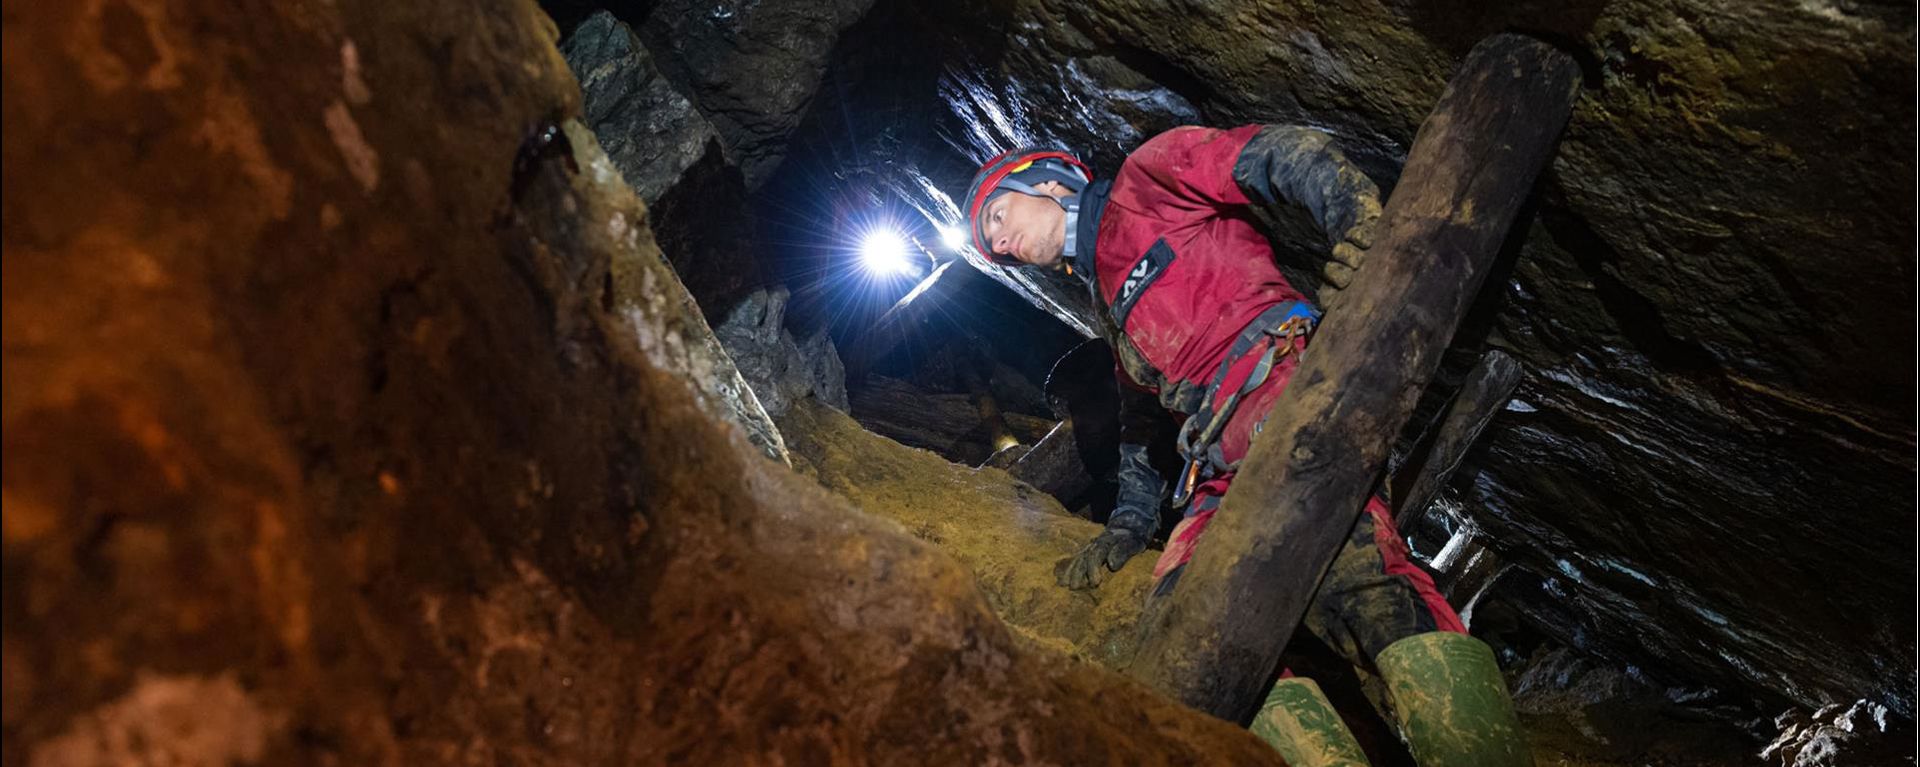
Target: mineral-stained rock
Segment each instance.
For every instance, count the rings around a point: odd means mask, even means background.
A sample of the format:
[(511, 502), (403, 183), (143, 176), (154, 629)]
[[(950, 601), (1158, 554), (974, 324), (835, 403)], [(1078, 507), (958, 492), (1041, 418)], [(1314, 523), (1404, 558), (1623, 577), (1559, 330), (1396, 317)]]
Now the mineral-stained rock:
[[(784, 462), (788, 459), (782, 438), (760, 401), (705, 321), (692, 295), (668, 272), (654, 273), (654, 263), (639, 260), (647, 256), (659, 260), (657, 247), (616, 242), (620, 255), (643, 249), (646, 255), (608, 259), (601, 289), (604, 310), (632, 312), (641, 304), (665, 317), (665, 334), (638, 333), (639, 342), (668, 361), (669, 368), (693, 382), (696, 398), (711, 415), (739, 426), (750, 442), (768, 457)], [(646, 221), (645, 205), (633, 197), (585, 127), (570, 119), (563, 127), (571, 148), (572, 168), (578, 167), (583, 184), (592, 185), (591, 200), (604, 203), (598, 211), (606, 222), (605, 232), (594, 226), (596, 220), (579, 216), (581, 204), (555, 200), (552, 205), (525, 205), (527, 222), (535, 238), (552, 246), (588, 250), (598, 238), (638, 238), (638, 222)], [(573, 263), (574, 284), (554, 286), (554, 291), (590, 292), (594, 286), (585, 282), (597, 274), (598, 263)], [(566, 327), (565, 314), (556, 314), (556, 326)]]
[[(576, 111), (577, 88), (553, 44), (558, 34), (530, 2), (399, 3), (347, 0), (246, 10), (202, 2), (76, 6), (8, 2), (4, 66), (4, 387), (3, 761), (45, 766), (93, 758), (224, 764), (942, 763), (1276, 762), (1270, 750), (1237, 728), (1190, 713), (1115, 675), (1023, 643), (989, 612), (971, 573), (895, 525), (863, 514), (759, 453), (700, 398), (702, 324), (652, 247), (644, 212), (582, 128), (554, 122)], [(180, 705), (196, 705), (218, 719), (181, 719)]]
[(748, 187), (758, 187), (784, 158), (788, 136), (800, 122), (819, 87), (832, 50), (841, 32), (861, 17), (873, 0), (727, 0), (713, 1), (667, 0), (654, 4), (642, 32), (660, 55), (668, 75), (687, 84), (697, 105), (716, 126), (733, 162), (743, 170)]
[(610, 13), (601, 10), (579, 25), (560, 46), (569, 66), (581, 83), (583, 112), (581, 119), (591, 128), (611, 161), (634, 191), (651, 206), (703, 155), (709, 142), (718, 137), (713, 127), (685, 96), (660, 74), (653, 58), (634, 33)]
[(602, 10), (577, 26), (561, 45), (570, 67), (581, 80), (583, 118), (593, 130), (620, 173), (649, 206), (655, 237), (680, 279), (711, 322), (762, 279), (751, 243), (753, 222), (740, 169), (726, 160), (713, 125), (659, 70), (656, 59), (626, 25)]
[(795, 468), (869, 513), (898, 522), (917, 538), (936, 545), (969, 567), (996, 613), (1018, 629), (1051, 645), (1064, 647), (1116, 669), (1131, 657), (1137, 636), (1134, 628), (1150, 582), (1150, 551), (1091, 591), (1069, 592), (1056, 584), (1055, 568), (1102, 529), (1097, 524), (1069, 515), (1054, 498), (1016, 481), (1000, 469), (974, 469), (869, 432), (851, 418), (812, 402), (801, 402), (778, 420), (789, 437)]

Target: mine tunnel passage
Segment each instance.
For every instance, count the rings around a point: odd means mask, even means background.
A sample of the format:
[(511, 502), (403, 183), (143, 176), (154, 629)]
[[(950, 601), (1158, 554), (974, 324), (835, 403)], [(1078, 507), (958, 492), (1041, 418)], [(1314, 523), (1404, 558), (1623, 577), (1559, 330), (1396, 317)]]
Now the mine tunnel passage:
[(1180, 7), (1079, 0), (971, 7), (886, 0), (489, 0), (476, 6), (341, 3), (249, 9), (109, 0), (85, 11), (9, 4), (5, 81), (4, 759), (5, 763), (1052, 763), (1683, 764), (1913, 764), (1914, 480), (1913, 8), (1872, 3), (1736, 8), (1701, 2), (1492, 6), (1253, 3)]

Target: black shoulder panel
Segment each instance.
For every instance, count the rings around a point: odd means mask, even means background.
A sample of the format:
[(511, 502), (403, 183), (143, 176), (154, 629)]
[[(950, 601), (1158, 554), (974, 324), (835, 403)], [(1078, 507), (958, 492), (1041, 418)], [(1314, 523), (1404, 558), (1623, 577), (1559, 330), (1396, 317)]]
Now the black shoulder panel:
[(1145, 292), (1167, 269), (1176, 255), (1163, 238), (1155, 242), (1141, 259), (1128, 271), (1114, 299), (1112, 310), (1115, 325), (1124, 330), (1127, 316)]

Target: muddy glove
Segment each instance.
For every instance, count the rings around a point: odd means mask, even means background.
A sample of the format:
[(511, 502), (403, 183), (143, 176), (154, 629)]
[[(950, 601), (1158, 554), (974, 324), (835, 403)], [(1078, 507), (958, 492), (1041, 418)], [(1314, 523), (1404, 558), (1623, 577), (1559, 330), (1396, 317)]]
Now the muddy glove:
[(1146, 446), (1137, 444), (1122, 444), (1118, 474), (1119, 490), (1116, 507), (1109, 517), (1105, 530), (1071, 557), (1057, 573), (1057, 583), (1075, 591), (1098, 587), (1111, 572), (1116, 572), (1144, 549), (1157, 524), (1164, 482), (1150, 464)]
[(1331, 287), (1343, 290), (1350, 282), (1355, 271), (1359, 269), (1367, 251), (1371, 246), (1376, 225), (1381, 213), (1381, 204), (1377, 197), (1377, 192), (1371, 192), (1357, 199), (1355, 206), (1358, 218), (1345, 231), (1340, 241), (1334, 244), (1331, 251), (1332, 257), (1323, 270), (1323, 276)]
[(1109, 573), (1117, 571), (1146, 547), (1146, 536), (1127, 528), (1116, 528), (1110, 524), (1103, 532), (1080, 549), (1057, 575), (1058, 584), (1072, 590), (1092, 589), (1103, 583)]
[(1265, 127), (1243, 148), (1234, 165), (1233, 179), (1252, 202), (1269, 205), (1284, 203), (1303, 206), (1328, 236), (1333, 254), (1323, 273), (1332, 288), (1345, 288), (1372, 243), (1373, 230), (1382, 210), (1377, 186), (1343, 156), (1327, 133), (1303, 127), (1274, 125)]

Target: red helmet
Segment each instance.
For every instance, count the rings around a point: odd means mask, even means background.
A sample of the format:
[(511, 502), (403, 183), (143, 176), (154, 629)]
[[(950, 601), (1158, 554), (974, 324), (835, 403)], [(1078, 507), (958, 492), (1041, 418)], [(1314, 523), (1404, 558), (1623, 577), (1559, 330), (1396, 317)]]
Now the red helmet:
[(1035, 187), (1048, 181), (1057, 181), (1078, 194), (1092, 177), (1087, 165), (1064, 150), (1027, 147), (1002, 153), (984, 164), (971, 183), (964, 206), (973, 245), (981, 255), (994, 263), (1004, 265), (1019, 265), (1019, 260), (993, 253), (988, 246), (979, 215), (988, 202), (1003, 193), (1015, 191), (1044, 197)]

